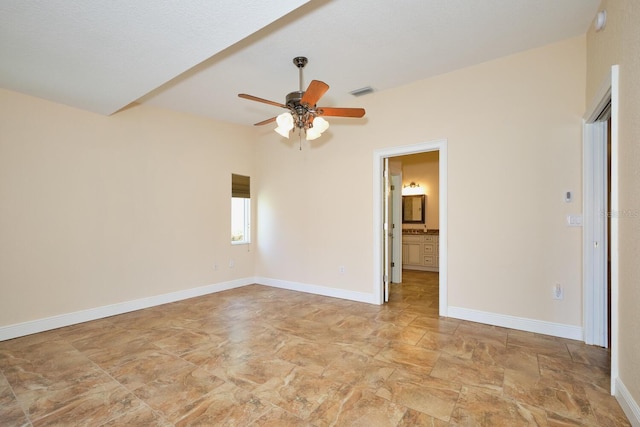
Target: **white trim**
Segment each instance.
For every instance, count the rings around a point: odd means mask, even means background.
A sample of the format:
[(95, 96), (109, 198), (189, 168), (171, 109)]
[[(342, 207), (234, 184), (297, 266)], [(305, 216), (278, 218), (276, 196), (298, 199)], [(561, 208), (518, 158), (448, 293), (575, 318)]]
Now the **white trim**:
[(606, 75), (604, 79), (590, 103), (590, 104), (582, 118), (588, 123), (591, 123), (595, 121), (611, 99), (612, 95), (612, 82), (613, 66), (612, 68), (612, 72)]
[(615, 395), (616, 399), (619, 403), (625, 414), (629, 420), (632, 426), (640, 426), (640, 406), (634, 400), (627, 388), (618, 377), (615, 381), (616, 383), (616, 391)]
[(577, 340), (581, 340), (583, 335), (583, 329), (578, 326), (568, 325), (507, 315), (487, 312), (459, 307), (448, 306), (449, 317), (480, 323), (547, 335)]
[(255, 283), (267, 286), (301, 292), (324, 296), (337, 298), (359, 302), (374, 304), (377, 304), (376, 299), (372, 294), (346, 290), (337, 288), (332, 288), (316, 285), (298, 282), (289, 281), (271, 278), (257, 277)]
[[(612, 220), (610, 226), (610, 242), (611, 308), (611, 376), (612, 380), (611, 389), (612, 394), (616, 395), (616, 380), (619, 375), (619, 344), (618, 340), (619, 298), (619, 225), (618, 220)], [(619, 65), (613, 65), (611, 72), (611, 104), (612, 108), (611, 115), (611, 201), (610, 211), (619, 212), (619, 179), (618, 175), (619, 167), (619, 141), (618, 137), (619, 133)]]
[[(619, 65), (612, 65), (610, 75), (606, 76), (598, 91), (591, 102), (584, 116), (584, 135), (593, 134), (589, 129), (589, 124), (597, 118), (608, 101), (611, 100), (611, 201), (610, 212), (619, 212), (619, 185), (618, 172), (619, 144), (618, 140), (619, 128), (618, 124), (619, 112)], [(611, 288), (611, 394), (616, 395), (616, 380), (619, 375), (619, 344), (618, 340), (619, 316), (619, 223), (613, 215), (610, 227), (610, 244), (611, 260), (610, 264)], [(592, 290), (586, 277), (583, 277), (583, 291), (584, 295), (583, 302), (583, 315), (588, 315), (589, 308), (587, 304), (589, 300), (587, 296)], [(583, 170), (583, 174), (588, 173), (587, 169)], [(585, 328), (590, 325), (586, 322)], [(588, 194), (584, 194), (585, 199)]]
[(447, 151), (447, 139), (441, 139), (435, 141), (375, 150), (373, 154), (373, 264), (374, 271), (373, 286), (374, 303), (382, 304), (382, 294), (381, 290), (382, 282), (383, 252), (382, 237), (383, 205), (382, 201), (383, 187), (383, 159), (391, 157), (433, 151), (439, 151), (439, 253), (440, 260), (439, 275), (439, 316), (447, 316), (448, 292), (448, 229), (447, 220), (448, 216)]
[(0, 326), (0, 341), (33, 334), (71, 325), (108, 317), (133, 311), (214, 293), (232, 289), (256, 283), (255, 278), (249, 277), (215, 284), (138, 299), (59, 315), (49, 317), (6, 326)]

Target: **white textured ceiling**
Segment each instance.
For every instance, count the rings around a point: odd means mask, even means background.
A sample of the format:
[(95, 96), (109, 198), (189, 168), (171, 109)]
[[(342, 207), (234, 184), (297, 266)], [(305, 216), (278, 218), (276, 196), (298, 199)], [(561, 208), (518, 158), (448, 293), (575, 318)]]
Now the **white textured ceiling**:
[(260, 0), (184, 0), (178, 1), (140, 0), (1, 0), (0, 5), (0, 86), (77, 107), (104, 114), (111, 114), (192, 67), (257, 31), (309, 0), (279, 0), (270, 4)]
[(0, 87), (6, 88), (104, 114), (110, 114), (135, 101), (237, 123), (252, 124), (280, 113), (279, 108), (237, 98), (241, 92), (283, 103), (287, 93), (298, 89), (298, 72), (292, 62), (294, 56), (307, 56), (310, 62), (304, 70), (305, 86), (312, 79), (324, 80), (331, 88), (318, 104), (325, 106), (357, 106), (359, 101), (348, 92), (368, 85), (379, 91), (585, 33), (597, 11), (600, 0), (314, 0), (281, 0), (268, 2), (257, 0), (176, 1), (146, 0), (75, 1), (69, 0), (1, 0), (0, 5)]

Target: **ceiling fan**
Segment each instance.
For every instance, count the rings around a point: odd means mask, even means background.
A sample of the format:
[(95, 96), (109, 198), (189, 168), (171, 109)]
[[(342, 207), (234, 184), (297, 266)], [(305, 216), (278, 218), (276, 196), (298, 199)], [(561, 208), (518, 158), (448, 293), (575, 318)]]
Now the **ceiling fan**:
[(283, 108), (289, 111), (272, 118), (256, 123), (255, 126), (261, 126), (276, 121), (278, 126), (275, 131), (288, 139), (289, 133), (294, 127), (305, 131), (307, 141), (318, 138), (330, 125), (322, 116), (329, 116), (359, 118), (365, 116), (365, 110), (361, 108), (317, 107), (316, 104), (329, 88), (327, 84), (318, 80), (312, 80), (305, 92), (303, 88), (302, 70), (308, 62), (307, 58), (301, 56), (293, 58), (293, 62), (299, 70), (299, 91), (292, 92), (287, 95), (285, 104), (272, 101), (242, 93), (237, 96), (241, 98), (264, 103)]

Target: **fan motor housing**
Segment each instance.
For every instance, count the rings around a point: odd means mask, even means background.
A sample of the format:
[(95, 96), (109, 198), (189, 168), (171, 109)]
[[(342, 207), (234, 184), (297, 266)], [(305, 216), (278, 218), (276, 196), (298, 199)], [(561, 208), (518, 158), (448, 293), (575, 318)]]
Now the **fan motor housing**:
[(286, 97), (286, 102), (285, 104), (289, 107), (295, 109), (296, 107), (301, 105), (300, 102), (305, 92), (301, 91), (296, 91), (289, 93)]
[(301, 100), (304, 95), (305, 91), (296, 91), (288, 94), (286, 98), (286, 106), (293, 111), (300, 117), (308, 117), (309, 113), (314, 115), (315, 105), (311, 106), (301, 103)]
[(312, 127), (313, 118), (315, 117), (314, 108), (316, 106), (308, 106), (301, 103), (301, 100), (304, 95), (305, 91), (296, 91), (289, 93), (286, 97), (286, 105), (294, 114), (296, 122), (296, 127), (301, 128)]

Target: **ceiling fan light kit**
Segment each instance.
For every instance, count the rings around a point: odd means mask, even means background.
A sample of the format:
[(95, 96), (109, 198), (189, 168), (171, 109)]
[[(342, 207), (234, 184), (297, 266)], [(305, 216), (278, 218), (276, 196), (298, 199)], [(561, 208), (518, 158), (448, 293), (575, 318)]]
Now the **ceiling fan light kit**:
[(294, 127), (294, 119), (291, 113), (283, 113), (276, 117), (276, 121), (278, 125), (275, 129), (275, 131), (284, 137), (289, 138), (289, 133)]
[(361, 108), (317, 107), (316, 103), (326, 92), (330, 88), (327, 84), (318, 80), (312, 80), (306, 91), (303, 91), (303, 69), (308, 62), (308, 58), (300, 56), (293, 59), (293, 63), (299, 70), (299, 76), (300, 90), (289, 93), (286, 97), (285, 105), (246, 94), (238, 94), (239, 97), (287, 109), (288, 111), (279, 115), (255, 124), (257, 126), (264, 125), (274, 121), (278, 124), (274, 130), (287, 139), (292, 129), (297, 128), (301, 134), (304, 130), (307, 140), (314, 140), (321, 136), (328, 128), (330, 124), (322, 116), (330, 116), (360, 118), (365, 115), (365, 110)]

